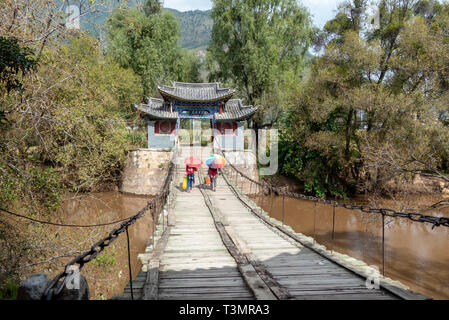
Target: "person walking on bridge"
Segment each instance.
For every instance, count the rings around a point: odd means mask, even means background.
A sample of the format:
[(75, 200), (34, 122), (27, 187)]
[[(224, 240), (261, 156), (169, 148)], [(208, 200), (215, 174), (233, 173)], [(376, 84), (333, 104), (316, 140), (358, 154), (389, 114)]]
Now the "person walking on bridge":
[(226, 161), (224, 157), (219, 155), (212, 155), (206, 160), (206, 164), (209, 168), (208, 173), (211, 183), (211, 190), (216, 191), (216, 187), (217, 181), (216, 182), (217, 177), (218, 169), (222, 168), (226, 163)]
[(195, 174), (197, 170), (197, 168), (196, 167), (192, 167), (188, 165), (186, 165), (186, 172), (188, 185), (187, 188), (187, 192), (191, 192), (192, 189), (195, 182)]
[(192, 189), (195, 182), (195, 174), (200, 166), (202, 165), (202, 161), (201, 160), (193, 156), (185, 159), (186, 169), (185, 174), (186, 172), (187, 182), (187, 192), (191, 192)]
[(209, 179), (210, 177), (211, 186), (211, 190), (215, 192), (216, 190), (216, 181), (217, 177), (218, 169), (213, 168), (209, 168), (208, 173)]

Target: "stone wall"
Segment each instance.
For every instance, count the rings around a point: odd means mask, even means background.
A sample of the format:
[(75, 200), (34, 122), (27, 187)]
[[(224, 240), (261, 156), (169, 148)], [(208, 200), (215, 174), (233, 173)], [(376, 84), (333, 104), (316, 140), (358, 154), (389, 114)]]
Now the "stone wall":
[(166, 177), (170, 161), (172, 157), (172, 153), (170, 150), (148, 149), (139, 149), (134, 151), (130, 152), (129, 158), (123, 174), (120, 190), (122, 192), (139, 195), (156, 195), (160, 190)]

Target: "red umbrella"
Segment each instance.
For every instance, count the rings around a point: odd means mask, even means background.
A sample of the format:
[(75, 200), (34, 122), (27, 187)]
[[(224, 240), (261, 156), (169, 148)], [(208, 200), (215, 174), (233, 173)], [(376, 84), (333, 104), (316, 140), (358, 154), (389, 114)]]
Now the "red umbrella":
[(194, 157), (190, 157), (185, 159), (185, 164), (189, 166), (189, 167), (193, 167), (197, 168), (201, 166), (203, 162), (199, 159)]

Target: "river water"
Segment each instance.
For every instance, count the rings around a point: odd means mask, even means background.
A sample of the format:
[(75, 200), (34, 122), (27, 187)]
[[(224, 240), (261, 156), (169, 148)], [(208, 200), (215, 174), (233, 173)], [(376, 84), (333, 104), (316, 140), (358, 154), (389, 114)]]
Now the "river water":
[[(333, 219), (333, 208), (329, 206), (286, 197), (284, 203), (281, 197), (265, 197), (262, 204), (262, 199), (258, 197), (257, 202), (273, 217), (292, 227), (296, 231), (312, 237), (328, 248), (364, 261), (368, 264), (377, 266), (382, 273), (382, 222), (378, 214), (371, 214), (339, 208), (335, 208), (335, 219)], [(449, 238), (449, 229), (445, 227), (438, 227), (432, 230), (432, 226), (403, 219), (395, 219), (387, 218), (385, 232), (385, 275), (395, 280), (399, 280), (415, 291), (436, 299), (449, 299), (449, 250), (447, 246)], [(124, 194), (117, 192), (104, 192), (78, 196), (65, 201), (63, 208), (64, 222), (88, 224), (101, 223), (130, 217), (146, 205), (152, 198)], [(114, 244), (114, 263), (101, 269), (94, 263), (89, 263), (83, 271), (88, 279), (92, 299), (109, 298), (114, 294), (122, 292), (129, 280), (126, 235), (122, 234)], [(142, 267), (137, 255), (145, 251), (153, 230), (152, 214), (147, 214), (129, 229), (132, 271), (134, 279)], [(115, 226), (108, 226), (103, 228), (91, 237), (94, 242), (105, 236)], [(422, 206), (434, 203), (440, 199), (428, 196), (413, 200)], [(383, 200), (377, 205), (385, 207), (393, 207), (398, 204), (388, 200)], [(439, 214), (449, 216), (449, 208), (439, 211)], [(366, 203), (366, 199), (358, 198), (355, 202)], [(86, 244), (82, 249), (88, 249), (91, 244)], [(332, 230), (334, 220), (334, 233)]]
[[(65, 222), (76, 224), (91, 224), (104, 223), (124, 219), (134, 215), (151, 201), (152, 197), (130, 195), (117, 192), (102, 192), (78, 196), (69, 196), (62, 208)], [(122, 233), (113, 244), (107, 253), (98, 256), (96, 261), (89, 262), (81, 273), (87, 277), (92, 299), (110, 299), (114, 294), (123, 293), (124, 288), (129, 281), (128, 257), (126, 233)], [(131, 258), (132, 275), (134, 279), (140, 271), (142, 266), (138, 257), (138, 253), (143, 253), (150, 240), (154, 226), (151, 213), (147, 213), (133, 225), (129, 227), (129, 234)], [(102, 227), (89, 232), (77, 229), (77, 235), (84, 233), (92, 238), (91, 243), (84, 244), (80, 249), (88, 250), (91, 244), (107, 236), (110, 231), (121, 224)], [(104, 259), (105, 255), (110, 259)]]
[[(285, 198), (284, 203), (282, 197), (272, 197), (266, 196), (262, 201), (262, 197), (256, 198), (258, 204), (273, 217), (291, 227), (296, 231), (312, 237), (319, 243), (324, 245), (328, 248), (363, 261), (369, 265), (378, 267), (382, 274), (382, 220), (379, 214), (348, 210), (344, 208), (335, 208), (335, 219), (332, 206), (315, 203), (299, 199)], [(432, 225), (410, 221), (406, 219), (386, 218), (384, 249), (385, 276), (400, 281), (415, 291), (435, 299), (449, 299), (449, 228), (443, 227), (437, 227), (432, 230)], [(420, 196), (409, 200), (421, 209), (442, 199), (435, 196)], [(398, 201), (383, 199), (375, 204), (381, 207), (398, 209)], [(449, 216), (449, 207), (432, 213), (444, 216)], [(367, 200), (361, 197), (352, 200), (353, 203), (366, 204)]]

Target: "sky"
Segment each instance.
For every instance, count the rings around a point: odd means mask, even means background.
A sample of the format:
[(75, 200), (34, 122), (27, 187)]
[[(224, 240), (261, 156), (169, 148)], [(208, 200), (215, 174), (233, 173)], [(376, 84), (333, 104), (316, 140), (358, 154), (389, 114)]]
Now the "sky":
[[(308, 8), (313, 18), (314, 24), (318, 27), (322, 28), (326, 22), (334, 16), (337, 5), (343, 0), (301, 0), (303, 5)], [(212, 8), (212, 0), (164, 0), (164, 7), (176, 9), (180, 11), (199, 10), (207, 10)]]

